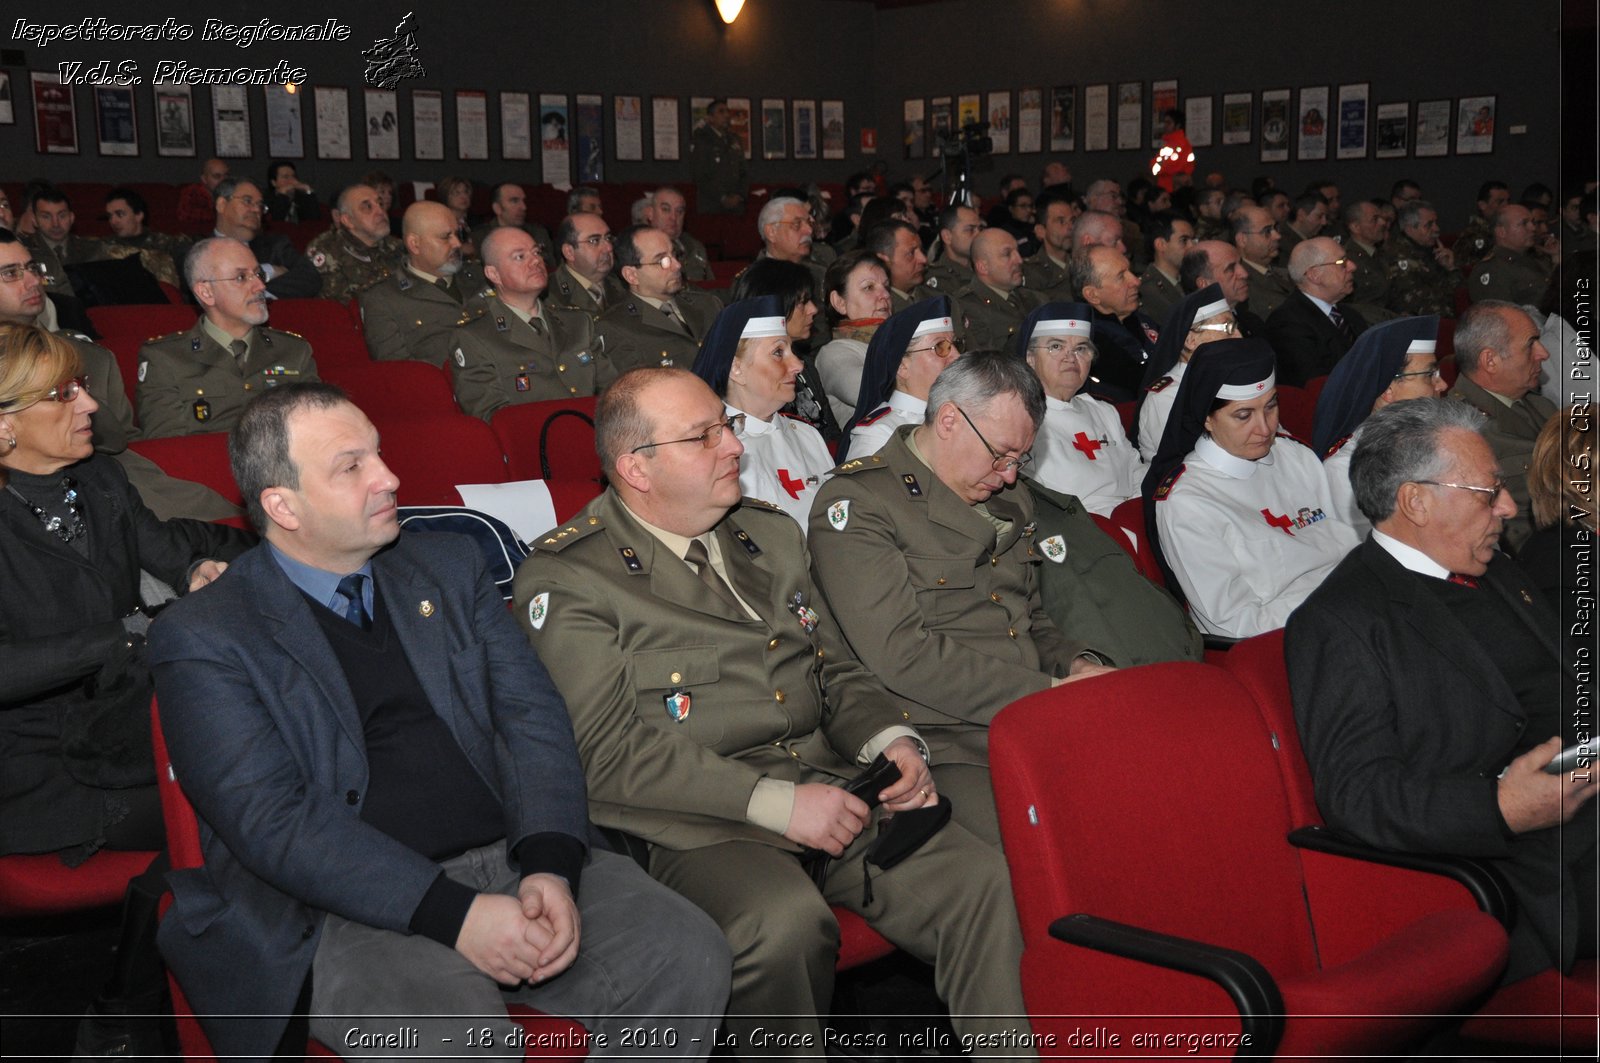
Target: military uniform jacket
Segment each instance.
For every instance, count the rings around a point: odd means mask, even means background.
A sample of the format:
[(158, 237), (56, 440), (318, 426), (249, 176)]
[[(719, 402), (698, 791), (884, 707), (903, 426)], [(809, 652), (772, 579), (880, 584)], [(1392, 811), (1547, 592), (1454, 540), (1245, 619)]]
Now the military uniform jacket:
[(250, 348), (242, 368), (231, 353), (204, 330), (202, 317), (188, 330), (149, 341), (139, 351), (137, 403), (141, 434), (145, 439), (232, 430), (246, 405), (259, 391), (282, 384), (318, 381), (319, 377), (310, 344), (296, 334), (258, 325), (250, 336)]
[(1458, 235), (1452, 249), (1459, 265), (1469, 268), (1483, 259), (1494, 247), (1493, 228), (1489, 220), (1481, 216), (1474, 216)]
[[(1249, 275), (1249, 293), (1247, 301), (1250, 310), (1263, 320), (1270, 317), (1273, 311), (1298, 290), (1283, 267), (1271, 266), (1263, 270), (1250, 263), (1245, 262)], [(1286, 260), (1286, 253), (1280, 255), (1280, 260)]]
[[(936, 293), (953, 293), (974, 281), (975, 276), (971, 267), (962, 265), (947, 258), (942, 258), (926, 267), (924, 285)], [(1025, 283), (1031, 288), (1037, 287), (1027, 273), (1027, 267), (1025, 262)]]
[(596, 323), (596, 331), (601, 351), (608, 357), (619, 376), (631, 369), (648, 366), (692, 366), (700, 346), (721, 308), (721, 304), (714, 296), (685, 288), (672, 297), (672, 301), (684, 319), (681, 323), (631, 293), (601, 314)]
[[(519, 228), (532, 237), (548, 267), (552, 270), (563, 261), (556, 251), (553, 240), (548, 230), (542, 225), (531, 222), (524, 222)], [(485, 238), (498, 225), (492, 220), (471, 230), (469, 238), (474, 247), (480, 252)]]
[(1387, 309), (1401, 315), (1412, 316), (1436, 314), (1446, 318), (1455, 317), (1455, 291), (1458, 280), (1457, 274), (1438, 263), (1431, 248), (1423, 247), (1402, 232), (1396, 231), (1390, 235), (1382, 251), (1381, 260), (1388, 279)]
[(539, 332), (496, 297), (486, 299), (486, 314), (453, 332), (455, 345), (450, 364), (456, 399), (464, 413), (489, 421), (499, 408), (510, 405), (596, 394), (615, 378), (608, 359), (597, 352), (591, 320), (587, 314), (544, 305), (539, 319), (545, 331)]
[(1182, 300), (1184, 295), (1178, 284), (1169, 279), (1153, 264), (1142, 273), (1139, 291), (1140, 297), (1140, 309), (1158, 323), (1165, 323), (1173, 310)]
[(683, 232), (673, 242), (673, 255), (682, 264), (682, 274), (685, 279), (698, 284), (716, 279), (710, 265), (708, 251), (703, 243), (687, 232)]
[(1076, 496), (1089, 511), (1106, 517), (1122, 502), (1139, 495), (1145, 469), (1138, 452), (1128, 439), (1117, 411), (1112, 405), (1081, 392), (1066, 401), (1047, 396), (1045, 417), (1035, 437), (1033, 448), (1034, 461), (1027, 471), (1032, 479), (1056, 492)]
[[(1050, 257), (1046, 248), (1042, 247), (1023, 263), (1024, 283), (1028, 290), (1035, 292), (1048, 299), (1074, 300), (1069, 270), (1059, 265)], [(975, 280), (968, 269), (968, 281)]]
[(1467, 284), (1469, 299), (1475, 303), (1490, 299), (1506, 301), (1518, 305), (1537, 306), (1542, 299), (1549, 282), (1550, 271), (1542, 259), (1529, 252), (1514, 252), (1501, 248), (1497, 248), (1471, 270)]
[(1143, 576), (1126, 549), (1103, 530), (1080, 500), (1069, 494), (1052, 491), (1031, 480), (1026, 483), (1034, 502), (1037, 527), (1035, 535), (1044, 561), (1039, 567), (1042, 606), (1057, 628), (1087, 642), (1117, 667), (1131, 667), (1164, 661), (1203, 660), (1203, 638), (1172, 595)]
[(1463, 374), (1449, 392), (1449, 398), (1467, 403), (1486, 415), (1488, 421), (1483, 433), (1499, 465), (1502, 480), (1518, 507), (1518, 516), (1505, 522), (1503, 538), (1514, 552), (1533, 532), (1528, 480), (1533, 445), (1544, 425), (1556, 412), (1556, 405), (1535, 389), (1512, 406), (1507, 406)]
[(953, 299), (965, 324), (966, 339), (963, 350), (994, 350), (1017, 354), (1015, 336), (1029, 312), (1044, 302), (1044, 297), (1028, 288), (1018, 287), (1004, 297), (983, 282), (976, 280), (956, 291)]
[(374, 360), (416, 359), (442, 368), (454, 353), (453, 330), (468, 323), (485, 314), (487, 298), (496, 294), (492, 288), (477, 289), (462, 302), (449, 293), (403, 267), (383, 281), (361, 293), (359, 299), (368, 350)]
[(61, 330), (54, 333), (60, 338), (67, 340), (78, 352), (90, 393), (97, 401), (99, 408), (91, 417), (95, 449), (101, 453), (114, 455), (123, 452), (135, 434), (133, 408), (127, 397), (121, 374), (113, 354), (81, 333)]
[(701, 213), (728, 213), (720, 198), (725, 195), (745, 195), (748, 182), (747, 168), (742, 141), (731, 130), (724, 135), (706, 123), (693, 130), (690, 147), (693, 179), (697, 187), (697, 210)]
[(545, 294), (546, 301), (568, 309), (584, 311), (594, 319), (606, 309), (627, 298), (629, 294), (627, 287), (613, 274), (608, 273), (600, 286), (600, 301), (596, 303), (595, 294), (585, 287), (572, 271), (569, 264), (563, 263), (554, 273)]
[(1345, 256), (1357, 266), (1353, 279), (1353, 291), (1346, 301), (1358, 304), (1364, 317), (1371, 323), (1387, 319), (1387, 312), (1378, 317), (1366, 312), (1368, 307), (1386, 308), (1389, 300), (1388, 277), (1378, 250), (1369, 253), (1354, 238), (1346, 238), (1342, 245)]
[(340, 227), (316, 236), (307, 247), (307, 257), (322, 276), (321, 297), (342, 301), (352, 298), (388, 277), (402, 267), (405, 251), (401, 241), (390, 234), (371, 247), (365, 246)]
[(1012, 521), (1004, 533), (945, 486), (906, 444), (913, 427), (903, 427), (878, 454), (845, 462), (821, 491), (811, 514), (812, 569), (852, 652), (891, 692), (913, 704), (910, 718), (928, 743), (934, 761), (987, 765), (987, 728), (996, 713), (1016, 698), (1050, 687), (1052, 676), (1064, 675), (1085, 646), (1058, 631), (1041, 605), (1038, 569), (1042, 563), (1031, 500), (1025, 489), (1015, 488), (992, 497), (985, 505), (992, 515)]
[(761, 619), (732, 610), (678, 557), (635, 522), (615, 493), (608, 490), (564, 526), (538, 538), (514, 580), (514, 610), (568, 705), (585, 771), (593, 821), (680, 851), (741, 839), (794, 850), (785, 838), (747, 822), (748, 803), (758, 779), (837, 782), (857, 771), (848, 760), (884, 728), (905, 722), (901, 710), (862, 666), (842, 649), (829, 611), (808, 573), (805, 541), (789, 516), (748, 499), (713, 530), (734, 591)]
[(1164, 556), (1187, 599), (1194, 622), (1203, 632), (1244, 639), (1283, 626), (1289, 615), (1359, 541), (1355, 532), (1336, 515), (1322, 465), (1308, 448), (1281, 434), (1266, 458), (1252, 462), (1231, 455), (1203, 436), (1178, 471), (1157, 491), (1156, 518)]
[(100, 240), (69, 234), (59, 254), (38, 232), (22, 236), (22, 242), (27, 246), (35, 260), (42, 262), (49, 268), (49, 282), (45, 287), (48, 292), (70, 295), (75, 293), (66, 270), (67, 265), (101, 260), (107, 257), (104, 244)]

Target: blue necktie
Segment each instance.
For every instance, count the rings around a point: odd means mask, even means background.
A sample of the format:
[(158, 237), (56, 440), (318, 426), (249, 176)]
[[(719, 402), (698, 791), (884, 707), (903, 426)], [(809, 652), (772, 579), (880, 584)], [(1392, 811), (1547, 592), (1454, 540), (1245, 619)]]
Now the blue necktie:
[(366, 577), (358, 572), (342, 577), (335, 592), (345, 600), (343, 615), (345, 619), (366, 631), (371, 629), (371, 619), (365, 607), (363, 590)]

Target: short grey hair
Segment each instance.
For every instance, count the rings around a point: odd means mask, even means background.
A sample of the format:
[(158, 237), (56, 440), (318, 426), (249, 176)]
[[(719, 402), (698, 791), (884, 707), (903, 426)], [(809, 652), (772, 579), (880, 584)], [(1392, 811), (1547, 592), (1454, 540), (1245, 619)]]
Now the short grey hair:
[(185, 283), (192, 293), (195, 286), (209, 270), (209, 265), (212, 255), (221, 245), (234, 244), (249, 251), (248, 244), (230, 237), (207, 237), (198, 241), (192, 246), (184, 260), (183, 271)]
[(1437, 215), (1437, 211), (1429, 201), (1421, 199), (1414, 199), (1405, 202), (1398, 210), (1396, 224), (1403, 229), (1409, 228), (1419, 224), (1422, 211), (1431, 211)]
[(939, 409), (946, 403), (952, 403), (969, 414), (987, 410), (993, 399), (1008, 393), (1016, 394), (1021, 400), (1036, 432), (1043, 420), (1046, 408), (1044, 391), (1036, 375), (1023, 358), (996, 351), (977, 351), (960, 356), (940, 373), (930, 389), (924, 423), (932, 423)]
[(1303, 283), (1309, 270), (1317, 265), (1320, 253), (1318, 242), (1323, 237), (1315, 237), (1296, 244), (1290, 254), (1287, 268), (1291, 281), (1298, 287)]
[(1359, 510), (1375, 525), (1394, 514), (1398, 490), (1404, 483), (1438, 479), (1447, 473), (1455, 458), (1443, 445), (1443, 433), (1454, 428), (1481, 434), (1488, 418), (1467, 403), (1444, 398), (1420, 398), (1392, 403), (1373, 413), (1363, 422), (1348, 473)]
[(578, 213), (583, 200), (587, 198), (601, 198), (598, 190), (591, 186), (581, 185), (572, 189), (567, 198), (567, 214)]
[(290, 457), (289, 419), (302, 409), (326, 410), (351, 403), (346, 393), (333, 385), (319, 382), (306, 382), (267, 389), (245, 407), (242, 417), (230, 434), (228, 444), (231, 471), (243, 497), (249, 518), (258, 531), (265, 533), (270, 523), (260, 502), (262, 492), (273, 486), (299, 490), (301, 472)]
[(653, 205), (653, 193), (648, 193), (635, 200), (630, 209), (630, 225), (646, 225), (646, 213)]
[(1071, 232), (1072, 247), (1076, 248), (1081, 244), (1083, 235), (1092, 229), (1104, 229), (1109, 234), (1114, 232), (1120, 237), (1122, 229), (1120, 220), (1114, 215), (1108, 212), (1096, 210), (1086, 210), (1074, 220)]
[(1501, 300), (1483, 300), (1471, 305), (1457, 322), (1453, 340), (1454, 356), (1458, 369), (1464, 373), (1477, 372), (1480, 352), (1486, 348), (1504, 354), (1510, 344), (1510, 331), (1505, 312), (1526, 313), (1515, 304)]
[(765, 239), (765, 231), (767, 227), (781, 220), (782, 216), (787, 205), (794, 204), (809, 209), (804, 201), (796, 197), (790, 196), (780, 196), (771, 199), (763, 206), (758, 216), (758, 233)]

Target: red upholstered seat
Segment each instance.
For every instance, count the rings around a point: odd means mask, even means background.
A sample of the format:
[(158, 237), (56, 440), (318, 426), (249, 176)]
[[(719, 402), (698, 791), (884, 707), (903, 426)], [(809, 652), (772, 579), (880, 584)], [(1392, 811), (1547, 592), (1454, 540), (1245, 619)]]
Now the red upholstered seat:
[(373, 413), (368, 411), (380, 434), (384, 460), (400, 480), (398, 498), (400, 505), (462, 505), (456, 484), (498, 483), (507, 482), (505, 459), (493, 432), (481, 420), (460, 414)]
[(1142, 497), (1137, 496), (1121, 503), (1114, 509), (1109, 520), (1120, 532), (1112, 537), (1133, 555), (1139, 571), (1158, 586), (1165, 586), (1165, 582), (1146, 531)]
[(539, 479), (587, 480), (598, 483), (600, 479), (600, 464), (595, 448), (593, 421), (596, 405), (594, 396), (506, 406), (495, 412), (491, 424), (505, 454), (510, 480)]
[(140, 305), (88, 307), (88, 315), (104, 346), (111, 350), (116, 358), (126, 392), (131, 399), (136, 395), (138, 351), (146, 341), (175, 332), (188, 330), (195, 322), (198, 314), (194, 306), (169, 304)]
[(65, 865), (56, 854), (19, 854), (0, 856), (0, 918), (20, 918), (62, 914), (120, 903), (130, 880), (143, 872), (158, 854), (151, 851), (122, 851), (102, 849), (76, 868)]
[(312, 347), (319, 369), (324, 375), (329, 365), (353, 361), (366, 364), (371, 360), (357, 321), (353, 320), (346, 306), (334, 299), (278, 299), (270, 304), (270, 326), (302, 335)]
[(1315, 400), (1304, 388), (1280, 384), (1276, 390), (1279, 407), (1280, 422), (1282, 429), (1308, 445), (1314, 434)]
[(367, 359), (355, 360), (347, 358), (318, 364), (319, 373), (324, 381), (341, 387), (355, 404), (371, 418), (416, 414), (450, 416), (459, 414), (450, 380), (445, 371), (425, 362), (403, 360), (375, 362)]
[(200, 483), (210, 488), (235, 505), (243, 505), (242, 495), (232, 475), (227, 448), (228, 433), (214, 432), (200, 434), (133, 441), (129, 447), (153, 462), (171, 477)]
[(1494, 918), (1469, 908), (1433, 912), (1375, 935), (1365, 913), (1390, 901), (1352, 860), (1344, 893), (1309, 889), (1301, 851), (1288, 838), (1293, 823), (1270, 733), (1243, 686), (1221, 667), (1172, 662), (1120, 671), (1030, 696), (1001, 711), (991, 730), (991, 776), (1024, 939), (1023, 989), (1035, 1033), (1054, 1032), (1062, 1045), (1075, 1029), (1101, 1029), (1120, 1038), (1110, 1054), (1147, 1055), (1136, 1035), (1210, 1036), (1213, 1053), (1232, 1054), (1228, 1039), (1249, 1033), (1254, 1053), (1323, 1055), (1397, 1051), (1490, 988), (1506, 961), (1506, 934)]

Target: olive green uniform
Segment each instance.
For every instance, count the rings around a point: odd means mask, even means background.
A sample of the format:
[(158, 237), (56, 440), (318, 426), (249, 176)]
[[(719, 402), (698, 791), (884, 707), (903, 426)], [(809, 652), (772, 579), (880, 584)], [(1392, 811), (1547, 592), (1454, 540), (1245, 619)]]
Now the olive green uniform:
[[(1027, 288), (1049, 300), (1074, 301), (1069, 269), (1052, 260), (1045, 248), (1042, 248), (1024, 261), (1024, 283)], [(968, 269), (966, 283), (976, 283), (976, 277)]]
[[(518, 227), (532, 237), (548, 267), (553, 269), (562, 262), (561, 256), (557, 253), (554, 242), (549, 231), (541, 224), (526, 222)], [(468, 236), (480, 255), (485, 237), (498, 226), (496, 222), (492, 221), (475, 227)]]
[(76, 295), (66, 270), (66, 266), (83, 262), (100, 261), (108, 257), (105, 244), (99, 240), (70, 234), (59, 252), (40, 234), (36, 232), (20, 238), (30, 251), (34, 260), (45, 264), (49, 272), (49, 281), (45, 286), (46, 291), (53, 294)]
[(386, 235), (375, 246), (367, 247), (342, 228), (334, 228), (314, 238), (307, 246), (306, 255), (322, 276), (321, 297), (341, 301), (352, 298), (388, 277), (402, 267), (405, 252), (402, 242), (392, 235)]
[(1539, 305), (1549, 284), (1550, 270), (1547, 260), (1530, 252), (1518, 252), (1497, 248), (1471, 270), (1466, 286), (1469, 298), (1474, 303), (1486, 300), (1502, 300), (1518, 305)]
[(727, 584), (748, 607), (748, 613), (719, 598), (671, 548), (637, 523), (614, 492), (607, 491), (564, 526), (540, 538), (514, 580), (514, 609), (569, 708), (588, 784), (592, 820), (648, 842), (650, 874), (708, 911), (729, 936), (735, 963), (726, 1030), (739, 1040), (735, 1055), (765, 1054), (748, 1040), (754, 1027), (818, 1036), (833, 984), (837, 929), (827, 901), (857, 912), (889, 939), (935, 968), (958, 1033), (1001, 1030), (1010, 1024), (988, 1016), (1020, 1014), (1020, 939), (1000, 848), (952, 822), (897, 867), (871, 871), (871, 896), (864, 896), (862, 854), (878, 827), (870, 825), (831, 867), (820, 893), (795, 858), (796, 844), (750, 818), (773, 785), (841, 782), (858, 771), (866, 753), (904, 726), (907, 712), (847, 650), (808, 571), (805, 540), (794, 521), (775, 507), (747, 499), (708, 534), (720, 553)]
[(311, 346), (297, 334), (261, 326), (252, 329), (245, 340), (249, 347), (242, 361), (209, 333), (203, 316), (189, 329), (146, 342), (139, 351), (137, 404), (141, 435), (148, 439), (232, 430), (246, 405), (260, 391), (284, 384), (319, 380)]
[(1127, 550), (1107, 535), (1076, 496), (1058, 493), (1026, 480), (1035, 507), (1037, 551), (1045, 561), (1038, 566), (1042, 606), (1058, 629), (1087, 641), (1115, 665), (1127, 667), (1167, 661), (1203, 659), (1203, 638), (1178, 603), (1164, 588), (1158, 587), (1139, 572)]
[(720, 302), (713, 296), (685, 287), (671, 299), (684, 319), (680, 322), (638, 297), (631, 294), (601, 314), (595, 325), (599, 348), (619, 376), (634, 368), (653, 366), (692, 367), (700, 346), (721, 308)]
[(468, 288), (464, 297), (459, 283), (444, 287), (428, 281), (405, 267), (360, 294), (359, 299), (368, 350), (374, 360), (413, 359), (442, 368), (454, 353), (453, 330), (485, 314), (486, 299), (496, 294), (492, 287)]
[(956, 291), (953, 301), (963, 319), (967, 342), (962, 346), (965, 351), (996, 350), (1016, 353), (1015, 336), (1028, 313), (1044, 302), (1045, 297), (1031, 289), (1020, 287), (1003, 296), (983, 282), (976, 280)]
[(456, 399), (463, 412), (489, 421), (497, 410), (508, 405), (597, 394), (615, 378), (608, 358), (599, 353), (594, 338), (593, 323), (587, 314), (544, 304), (534, 322), (528, 322), (496, 297), (490, 297), (485, 315), (454, 331), (455, 347), (450, 364)]
[(1392, 319), (1396, 315), (1387, 308), (1389, 297), (1388, 275), (1381, 257), (1381, 248), (1369, 251), (1353, 238), (1347, 236), (1341, 245), (1345, 256), (1355, 266), (1352, 294), (1340, 303), (1352, 305), (1369, 325)]
[(1297, 290), (1286, 269), (1279, 266), (1269, 266), (1264, 271), (1245, 260), (1245, 266), (1249, 273), (1249, 295), (1247, 301), (1248, 309), (1264, 320)]
[(1469, 270), (1491, 252), (1494, 246), (1493, 226), (1489, 220), (1480, 216), (1474, 216), (1458, 235), (1452, 247), (1458, 266)]
[(1469, 404), (1487, 416), (1488, 421), (1482, 434), (1493, 452), (1505, 487), (1517, 505), (1517, 516), (1505, 522), (1502, 538), (1514, 553), (1533, 532), (1528, 477), (1534, 443), (1545, 424), (1556, 412), (1556, 406), (1536, 389), (1509, 406), (1462, 374), (1446, 397)]
[[(924, 284), (937, 293), (951, 294), (975, 280), (975, 275), (970, 265), (963, 265), (947, 258), (941, 258), (927, 267)], [(1025, 263), (1025, 282), (1030, 288), (1035, 286), (1033, 280), (1027, 276)]]
[(673, 242), (673, 256), (682, 264), (682, 274), (685, 280), (695, 283), (702, 283), (715, 280), (715, 275), (710, 265), (708, 251), (703, 243), (687, 232), (682, 232)]
[(1454, 269), (1447, 269), (1436, 260), (1432, 248), (1422, 246), (1403, 233), (1398, 231), (1391, 234), (1382, 250), (1381, 262), (1388, 278), (1387, 308), (1399, 315), (1410, 316), (1437, 314), (1445, 318), (1453, 318), (1455, 314), (1455, 296), (1459, 275)]
[(1141, 310), (1159, 324), (1164, 325), (1171, 313), (1184, 298), (1178, 283), (1166, 277), (1158, 267), (1153, 264), (1142, 273), (1139, 291)]
[(690, 148), (693, 178), (697, 191), (695, 210), (702, 214), (741, 213), (744, 207), (729, 208), (723, 205), (721, 197), (728, 195), (747, 196), (748, 172), (742, 141), (731, 129), (726, 133), (721, 133), (708, 124), (702, 124), (692, 132)]
[(572, 271), (569, 264), (563, 263), (552, 275), (545, 294), (546, 301), (567, 309), (584, 312), (594, 319), (607, 309), (628, 297), (628, 288), (615, 274), (607, 273), (597, 292), (587, 287)]

